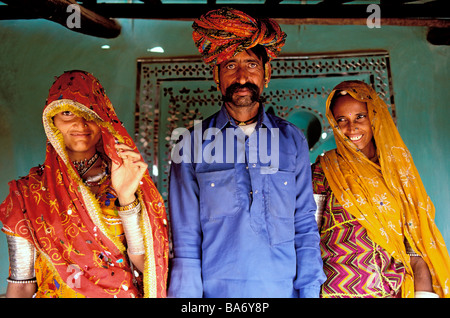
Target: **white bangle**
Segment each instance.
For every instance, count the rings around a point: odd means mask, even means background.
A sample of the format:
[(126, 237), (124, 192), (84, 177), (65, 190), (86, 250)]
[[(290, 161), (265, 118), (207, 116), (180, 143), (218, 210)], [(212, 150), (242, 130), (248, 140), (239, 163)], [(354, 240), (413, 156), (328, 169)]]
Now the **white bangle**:
[(423, 291), (416, 291), (415, 294), (415, 298), (439, 298), (439, 295), (435, 293), (431, 292)]
[(34, 277), (34, 279), (22, 280), (16, 280), (9, 278), (6, 279), (8, 283), (17, 284), (24, 284), (33, 283), (37, 283), (37, 281)]
[(35, 249), (33, 244), (26, 239), (18, 236), (7, 235), (7, 240), (11, 273), (10, 280), (16, 282), (24, 281), (29, 280), (35, 278), (35, 270), (34, 266), (35, 258)]
[(315, 217), (319, 230), (320, 230), (322, 223), (323, 212), (325, 207), (326, 201), (326, 195), (320, 194), (313, 194), (316, 204), (317, 208), (316, 207)]
[(412, 253), (407, 253), (407, 255), (409, 255), (411, 257), (420, 257), (422, 256), (414, 252), (410, 252)]
[(126, 210), (122, 207), (118, 209), (118, 213), (121, 219), (127, 243), (127, 249), (130, 254), (135, 255), (140, 255), (145, 254), (145, 249), (143, 235), (140, 226), (141, 205), (137, 199), (132, 204), (128, 205), (128, 209)]

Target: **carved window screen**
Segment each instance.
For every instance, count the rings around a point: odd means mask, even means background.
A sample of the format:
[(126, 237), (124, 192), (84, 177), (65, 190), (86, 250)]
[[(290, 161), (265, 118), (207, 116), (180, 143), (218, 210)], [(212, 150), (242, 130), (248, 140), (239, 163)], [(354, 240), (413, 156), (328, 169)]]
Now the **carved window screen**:
[[(345, 80), (361, 80), (371, 85), (387, 103), (394, 119), (396, 118), (388, 52), (384, 51), (375, 52), (343, 53), (303, 56), (287, 56), (278, 58), (272, 61), (272, 77), (268, 87), (264, 91), (266, 110), (290, 121), (302, 129), (310, 144), (310, 159), (313, 163), (317, 156), (326, 151), (336, 147), (331, 129), (325, 116), (325, 102), (333, 87)], [(212, 69), (197, 58), (177, 58), (173, 59), (138, 59), (137, 64), (138, 69), (137, 84), (135, 134), (137, 145), (149, 166), (150, 173), (166, 203), (168, 196), (168, 180), (170, 164), (170, 153), (173, 142), (170, 135), (176, 127), (192, 127), (194, 121), (206, 118), (219, 110), (221, 105), (221, 97), (212, 78)]]

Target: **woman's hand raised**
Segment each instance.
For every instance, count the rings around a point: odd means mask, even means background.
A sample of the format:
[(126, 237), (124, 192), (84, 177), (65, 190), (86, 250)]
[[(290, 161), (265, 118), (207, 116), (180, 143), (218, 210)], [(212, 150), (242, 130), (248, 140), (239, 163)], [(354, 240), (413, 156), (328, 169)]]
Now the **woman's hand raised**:
[(111, 169), (111, 174), (112, 186), (115, 190), (117, 194), (117, 197), (121, 206), (127, 205), (131, 203), (135, 200), (135, 193), (139, 185), (142, 178), (146, 171), (148, 166), (142, 159), (139, 153), (134, 151), (132, 148), (123, 144), (117, 144), (116, 147), (119, 157), (123, 160), (123, 164), (119, 165), (113, 162)]

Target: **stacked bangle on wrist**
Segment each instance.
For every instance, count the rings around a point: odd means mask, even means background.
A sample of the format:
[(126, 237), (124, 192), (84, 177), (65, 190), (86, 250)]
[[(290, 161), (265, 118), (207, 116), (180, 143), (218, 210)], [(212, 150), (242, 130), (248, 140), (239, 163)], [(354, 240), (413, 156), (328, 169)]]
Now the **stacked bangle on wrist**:
[(124, 229), (126, 239), (128, 247), (128, 253), (135, 255), (140, 255), (145, 254), (145, 250), (143, 236), (140, 226), (140, 217), (141, 207), (140, 203), (138, 199), (129, 204), (125, 206), (121, 206), (118, 204), (118, 200), (116, 200), (116, 204), (119, 215), (122, 221), (122, 225)]
[(136, 198), (134, 201), (129, 204), (125, 205), (126, 206), (121, 206), (119, 201), (117, 198), (115, 204), (119, 212), (120, 211), (127, 211), (131, 210), (136, 207), (139, 203), (139, 200)]
[(7, 280), (8, 283), (20, 284), (31, 283), (36, 283), (34, 261), (35, 263), (35, 248), (33, 244), (26, 239), (19, 236), (7, 235), (7, 241), (9, 257), (10, 263), (11, 275)]

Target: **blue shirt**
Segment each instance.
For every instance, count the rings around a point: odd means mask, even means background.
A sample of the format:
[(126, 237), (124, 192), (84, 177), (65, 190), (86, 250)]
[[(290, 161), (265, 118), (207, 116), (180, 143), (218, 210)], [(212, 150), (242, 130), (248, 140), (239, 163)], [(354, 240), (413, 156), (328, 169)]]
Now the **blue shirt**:
[(325, 279), (319, 245), (320, 238), (314, 215), (316, 205), (313, 197), (307, 140), (295, 125), (265, 112), (262, 106), (255, 132), (249, 137), (245, 136), (228, 114), (224, 105), (220, 111), (182, 134), (182, 138), (172, 152), (170, 180), (169, 207), (173, 238), (174, 256), (172, 260), (168, 297), (206, 297), (223, 298), (238, 297), (242, 298), (261, 297), (319, 297), (320, 287)]

